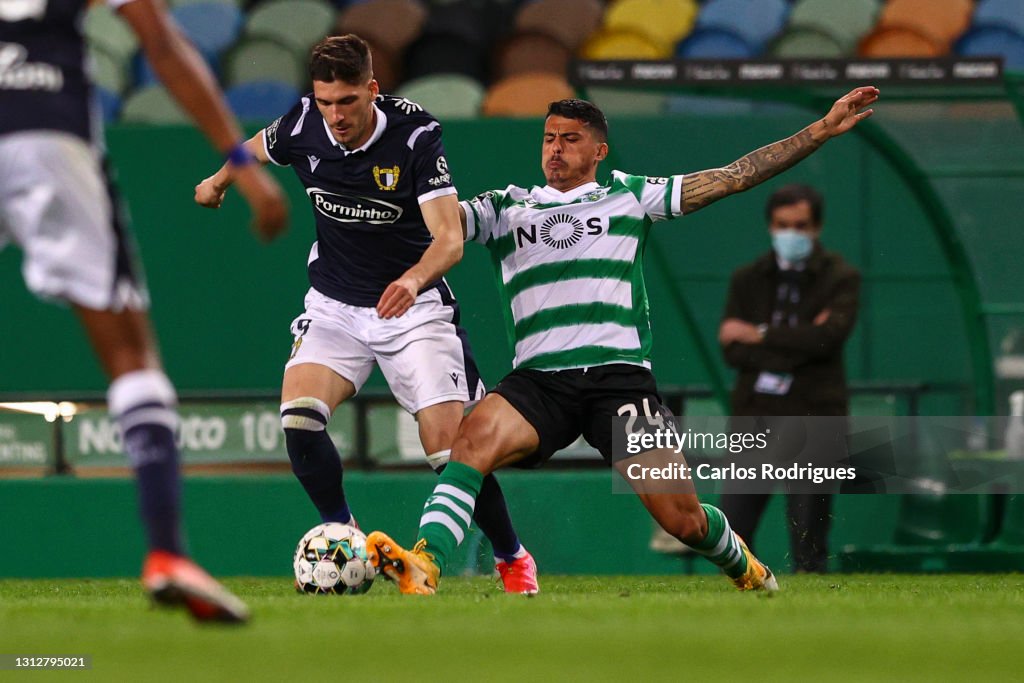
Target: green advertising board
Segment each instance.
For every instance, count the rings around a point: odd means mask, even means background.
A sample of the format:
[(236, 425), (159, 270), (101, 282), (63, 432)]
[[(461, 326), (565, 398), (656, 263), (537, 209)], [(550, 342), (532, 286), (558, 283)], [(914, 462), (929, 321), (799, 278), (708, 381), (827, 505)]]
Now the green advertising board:
[[(184, 464), (288, 463), (278, 404), (267, 402), (210, 402), (184, 404), (179, 407), (180, 423), (177, 437)], [(96, 405), (78, 412), (72, 420), (64, 425), (64, 452), (67, 463), (75, 468), (90, 467), (117, 467), (126, 465), (122, 447), (120, 431), (103, 406)], [(339, 410), (332, 421), (331, 436), (343, 458), (352, 456), (354, 415), (350, 410)]]
[(36, 468), (52, 470), (54, 466), (54, 424), (46, 421), (42, 415), (26, 413), (0, 411), (0, 470), (7, 470), (29, 468)]

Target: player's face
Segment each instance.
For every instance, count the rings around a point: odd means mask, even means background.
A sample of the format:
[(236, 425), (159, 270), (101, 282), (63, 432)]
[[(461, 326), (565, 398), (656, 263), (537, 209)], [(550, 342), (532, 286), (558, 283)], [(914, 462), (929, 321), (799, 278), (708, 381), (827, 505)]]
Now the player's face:
[(372, 134), (376, 122), (372, 105), (380, 89), (376, 80), (372, 79), (365, 84), (355, 85), (339, 80), (331, 82), (313, 81), (313, 91), (317, 107), (330, 128), (332, 134), (337, 141), (349, 149), (357, 148), (366, 142)]
[(820, 234), (822, 225), (814, 223), (812, 209), (809, 201), (803, 200), (794, 204), (779, 206), (772, 211), (770, 226), (770, 231), (793, 230), (804, 234), (815, 240)]
[(607, 156), (608, 148), (607, 144), (598, 140), (590, 128), (582, 121), (553, 115), (546, 118), (542, 150), (542, 168), (548, 185), (560, 191), (564, 192), (596, 179), (596, 172), (599, 161)]

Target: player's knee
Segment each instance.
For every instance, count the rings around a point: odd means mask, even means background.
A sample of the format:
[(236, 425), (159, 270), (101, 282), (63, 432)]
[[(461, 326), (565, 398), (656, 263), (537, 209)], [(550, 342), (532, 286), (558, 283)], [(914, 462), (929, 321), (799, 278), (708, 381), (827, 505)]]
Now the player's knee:
[(313, 442), (323, 437), (331, 414), (330, 408), (321, 400), (311, 397), (301, 397), (281, 404), (281, 418), (286, 440), (286, 448), (293, 464), (305, 456)]
[(461, 430), (456, 438), (451, 451), (451, 460), (468, 465), (481, 472), (489, 473), (494, 470), (495, 460), (495, 454), (493, 450), (493, 439), (489, 439), (477, 429), (466, 423), (465, 428)]
[(150, 407), (157, 405), (163, 408), (171, 408), (177, 404), (177, 397), (173, 386), (164, 372), (158, 369), (142, 369), (120, 375), (110, 384), (107, 395), (109, 412), (116, 417), (124, 415), (139, 407)]

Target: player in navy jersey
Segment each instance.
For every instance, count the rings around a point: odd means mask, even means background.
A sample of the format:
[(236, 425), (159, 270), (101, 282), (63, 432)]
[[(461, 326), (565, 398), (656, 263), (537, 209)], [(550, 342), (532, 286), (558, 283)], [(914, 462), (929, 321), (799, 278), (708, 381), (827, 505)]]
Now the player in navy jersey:
[[(351, 522), (342, 484), (342, 463), (325, 429), (334, 410), (358, 391), (377, 363), (401, 406), (417, 418), (420, 438), (431, 466), (438, 472), (445, 466), (466, 404), (481, 399), (484, 389), (459, 320), (459, 309), (443, 276), (462, 256), (463, 244), (457, 197), (442, 144), (440, 124), (416, 103), (379, 93), (367, 44), (355, 34), (326, 38), (313, 48), (310, 64), (313, 91), (245, 144), (261, 162), (291, 166), (306, 190), (314, 216), (317, 238), (308, 257), (310, 287), (305, 299), (305, 312), (292, 322), (294, 342), (283, 380), (281, 413), (291, 467), (325, 521)], [(500, 487), (492, 475), (485, 480), (473, 517), (491, 542), (506, 592), (537, 593), (536, 565), (514, 532)], [(196, 201), (203, 206), (218, 208), (235, 175), (228, 165), (196, 186)]]
[[(76, 312), (111, 383), (106, 398), (122, 432), (124, 447), (135, 469), (149, 550), (143, 570), (143, 585), (158, 603), (185, 606), (199, 621), (245, 621), (248, 608), (186, 557), (181, 537), (179, 456), (174, 437), (177, 420), (175, 390), (163, 371), (147, 314), (148, 296), (114, 188), (106, 174), (98, 110), (86, 68), (86, 45), (80, 30), (87, 0), (24, 0), (0, 3), (0, 247), (11, 239), (24, 250), (23, 273), (28, 287), (39, 296), (66, 301)], [(241, 130), (230, 114), (207, 67), (158, 2), (151, 0), (106, 0), (136, 32), (144, 52), (165, 85), (217, 148), (226, 154), (240, 188), (255, 215), (254, 228), (262, 238), (272, 238), (284, 228), (288, 210), (281, 189), (255, 162), (241, 142)]]

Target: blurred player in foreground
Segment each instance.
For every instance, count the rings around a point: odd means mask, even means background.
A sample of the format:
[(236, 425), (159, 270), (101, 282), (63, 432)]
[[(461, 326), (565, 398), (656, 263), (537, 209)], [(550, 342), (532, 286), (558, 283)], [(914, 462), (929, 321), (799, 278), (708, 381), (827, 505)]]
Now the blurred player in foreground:
[[(582, 434), (611, 464), (614, 416), (667, 417), (650, 370), (651, 337), (642, 272), (642, 253), (652, 223), (695, 212), (717, 200), (755, 186), (796, 164), (831, 138), (846, 132), (873, 112), (860, 110), (876, 101), (878, 90), (861, 86), (839, 99), (825, 116), (793, 136), (750, 153), (727, 167), (665, 178), (634, 176), (614, 170), (609, 186), (596, 183), (597, 166), (608, 154), (606, 117), (593, 104), (573, 99), (552, 103), (545, 120), (541, 164), (548, 185), (530, 190), (513, 186), (483, 194), (460, 205), (467, 238), (486, 245), (500, 264), (503, 293), (510, 303), (515, 351), (514, 368), (464, 421), (453, 446), (451, 461), (425, 506), (415, 547), (406, 551), (381, 531), (368, 536), (368, 555), (377, 568), (396, 580), (402, 593), (431, 594), (465, 532), (483, 477), (504, 465), (538, 466)], [(695, 493), (653, 493), (634, 486), (645, 507), (665, 530), (722, 568), (740, 590), (778, 590), (772, 571), (755, 558), (718, 508), (700, 503)]]
[[(142, 515), (149, 547), (142, 578), (145, 588), (158, 603), (185, 606), (197, 620), (239, 622), (248, 619), (248, 608), (186, 557), (181, 532), (179, 455), (173, 434), (177, 424), (176, 392), (163, 370), (148, 316), (148, 295), (115, 190), (106, 172), (100, 121), (86, 69), (86, 44), (80, 31), (86, 0), (25, 0), (0, 3), (0, 246), (12, 238), (24, 251), (23, 272), (28, 288), (40, 297), (67, 301), (77, 314), (111, 383), (107, 395), (109, 409), (122, 431), (124, 448), (136, 472)], [(194, 119), (216, 148), (226, 155), (255, 218), (254, 230), (266, 240), (283, 230), (288, 211), (280, 189), (240, 143), (241, 134), (203, 60), (164, 11), (163, 3), (152, 0), (107, 0), (138, 36), (145, 54), (167, 88)]]
[[(308, 258), (310, 286), (305, 299), (306, 311), (291, 324), (295, 342), (283, 378), (281, 414), (292, 469), (325, 522), (353, 522), (344, 492), (342, 461), (326, 429), (332, 413), (361, 388), (375, 364), (379, 365), (398, 403), (418, 420), (420, 439), (432, 468), (444, 469), (467, 402), (477, 402), (485, 392), (464, 332), (459, 325), (459, 308), (443, 276), (462, 257), (463, 243), (456, 193), (443, 148), (439, 122), (410, 100), (380, 94), (367, 44), (356, 35), (329, 37), (313, 48), (309, 69), (314, 91), (246, 143), (249, 150), (263, 163), (291, 166), (307, 191), (315, 219), (317, 239)], [(505, 592), (537, 593), (536, 565), (515, 534), (498, 480), (490, 475), (483, 480), (475, 520), (492, 544)], [(196, 202), (216, 209), (234, 178), (234, 169), (229, 164), (196, 187)]]

